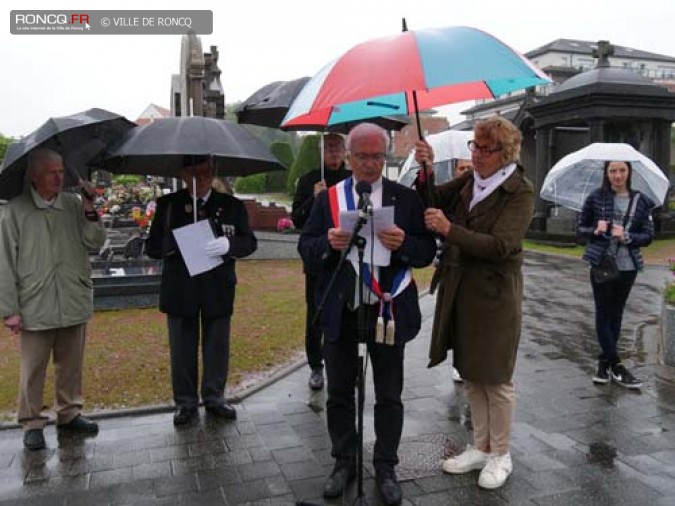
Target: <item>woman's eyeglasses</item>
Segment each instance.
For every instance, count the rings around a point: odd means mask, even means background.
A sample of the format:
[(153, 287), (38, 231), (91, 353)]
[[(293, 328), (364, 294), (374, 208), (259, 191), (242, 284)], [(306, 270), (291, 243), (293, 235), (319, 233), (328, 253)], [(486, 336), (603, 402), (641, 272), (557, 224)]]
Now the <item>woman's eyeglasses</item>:
[(468, 148), (472, 152), (479, 152), (480, 154), (488, 156), (494, 153), (502, 150), (502, 147), (496, 147), (482, 146), (478, 144), (473, 140), (472, 140), (467, 143)]

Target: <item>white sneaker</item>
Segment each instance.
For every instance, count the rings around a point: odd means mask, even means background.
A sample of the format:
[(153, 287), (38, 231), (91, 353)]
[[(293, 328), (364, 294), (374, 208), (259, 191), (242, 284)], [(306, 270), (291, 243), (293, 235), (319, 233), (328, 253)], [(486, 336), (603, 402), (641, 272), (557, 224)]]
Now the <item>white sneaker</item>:
[(462, 474), (474, 470), (483, 469), (487, 462), (490, 455), (475, 448), (471, 445), (467, 445), (465, 451), (461, 454), (444, 461), (442, 467), (443, 471), (450, 474)]
[(454, 382), (462, 383), (463, 381), (463, 379), (457, 369), (453, 367), (452, 370), (452, 378)]
[(501, 487), (512, 472), (513, 467), (510, 453), (505, 454), (500, 456), (495, 454), (488, 455), (487, 463), (479, 475), (478, 485), (482, 488), (487, 489), (495, 489)]

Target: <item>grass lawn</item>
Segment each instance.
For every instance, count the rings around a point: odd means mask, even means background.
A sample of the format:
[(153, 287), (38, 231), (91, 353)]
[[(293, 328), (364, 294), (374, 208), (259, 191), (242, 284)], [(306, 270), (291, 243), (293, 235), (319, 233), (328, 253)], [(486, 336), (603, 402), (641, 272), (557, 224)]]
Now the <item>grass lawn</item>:
[[(300, 260), (250, 260), (237, 262), (238, 283), (231, 333), (231, 356), (228, 392), (239, 390), (291, 361), (304, 357), (304, 279)], [(168, 340), (166, 334), (165, 316), (154, 309), (97, 312), (89, 325), (83, 380), (86, 411), (170, 403), (171, 397)], [(6, 328), (0, 329), (0, 419), (11, 420), (15, 418), (18, 387), (19, 355), (18, 339), (12, 337)], [(428, 286), (432, 272), (431, 268), (414, 271), (420, 290)], [(53, 397), (53, 373), (50, 365), (45, 394), (45, 404), (51, 405)]]

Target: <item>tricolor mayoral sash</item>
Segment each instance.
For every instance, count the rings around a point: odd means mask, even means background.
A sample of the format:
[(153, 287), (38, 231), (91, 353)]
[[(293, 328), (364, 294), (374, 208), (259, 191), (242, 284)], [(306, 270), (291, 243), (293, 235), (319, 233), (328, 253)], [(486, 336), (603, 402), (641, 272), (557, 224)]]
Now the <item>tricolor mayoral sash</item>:
[[(402, 268), (395, 274), (391, 288), (387, 290), (379, 284), (379, 280), (381, 267), (374, 266), (364, 263), (364, 277), (363, 281), (372, 294), (376, 296), (379, 302), (379, 313), (376, 334), (376, 342), (394, 345), (395, 321), (395, 299), (412, 282), (412, 268)], [(350, 177), (329, 188), (328, 193), (332, 219), (334, 227), (339, 228), (340, 222), (340, 211), (355, 210), (355, 197), (353, 189), (354, 179)], [(350, 264), (355, 274), (355, 279), (358, 279), (358, 262), (351, 260)]]

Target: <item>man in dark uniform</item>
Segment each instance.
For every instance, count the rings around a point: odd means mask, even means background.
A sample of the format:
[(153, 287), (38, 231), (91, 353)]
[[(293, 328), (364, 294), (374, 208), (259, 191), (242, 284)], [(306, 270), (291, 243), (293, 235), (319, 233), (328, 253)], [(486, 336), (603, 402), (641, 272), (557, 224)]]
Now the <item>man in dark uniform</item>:
[[(350, 176), (352, 172), (345, 168), (345, 144), (342, 135), (331, 133), (324, 137), (323, 157), (324, 161), (324, 171), (318, 169), (311, 171), (299, 178), (292, 206), (292, 220), (296, 228), (301, 229), (309, 216), (316, 195), (346, 178)], [(316, 390), (322, 389), (324, 384), (323, 369), (323, 359), (321, 347), (322, 335), (318, 322), (312, 323), (315, 317), (317, 309), (316, 294), (316, 286), (321, 265), (319, 259), (311, 259), (303, 261), (303, 270), (305, 275), (306, 325), (305, 329), (306, 335), (305, 344), (308, 363), (311, 370), (309, 381), (310, 388)]]
[[(230, 321), (233, 308), (236, 280), (234, 259), (248, 256), (256, 250), (257, 242), (248, 222), (248, 216), (243, 203), (238, 198), (211, 190), (212, 172), (208, 159), (204, 157), (186, 157), (185, 167), (180, 174), (187, 188), (158, 199), (155, 214), (146, 244), (146, 252), (151, 258), (163, 259), (163, 265), (160, 298), (160, 310), (167, 314), (173, 395), (176, 408), (173, 421), (176, 426), (187, 424), (198, 418), (198, 355), (201, 330), (203, 371), (201, 385), (201, 396), (207, 413), (222, 419), (236, 419), (236, 411), (224, 398), (229, 362)], [(191, 277), (173, 235), (173, 230), (194, 222), (194, 194), (197, 198), (197, 220), (209, 219), (216, 238), (205, 244), (206, 255), (223, 258), (222, 264), (206, 272)]]

